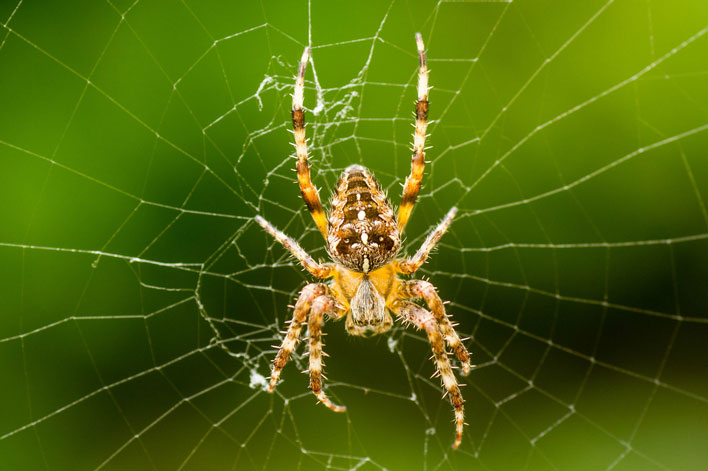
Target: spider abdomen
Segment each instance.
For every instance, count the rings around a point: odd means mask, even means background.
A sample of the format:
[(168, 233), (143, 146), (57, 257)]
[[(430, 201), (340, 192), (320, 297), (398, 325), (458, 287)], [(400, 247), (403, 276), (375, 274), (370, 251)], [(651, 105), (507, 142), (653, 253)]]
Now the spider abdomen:
[(394, 258), (400, 249), (401, 241), (395, 214), (392, 207), (379, 183), (370, 171), (359, 165), (350, 165), (342, 174), (337, 184), (335, 193), (332, 199), (329, 217), (330, 227), (328, 239), (329, 250), (333, 259), (350, 270), (367, 273), (384, 265)]

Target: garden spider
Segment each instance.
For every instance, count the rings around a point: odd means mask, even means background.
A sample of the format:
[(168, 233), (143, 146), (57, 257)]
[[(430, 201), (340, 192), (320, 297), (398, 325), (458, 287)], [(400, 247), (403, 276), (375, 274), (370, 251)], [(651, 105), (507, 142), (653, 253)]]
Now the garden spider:
[[(365, 168), (358, 165), (350, 165), (339, 178), (327, 220), (317, 190), (312, 184), (307, 157), (303, 103), (304, 76), (311, 49), (306, 47), (300, 62), (293, 95), (292, 112), (297, 158), (297, 173), (302, 196), (319, 230), (327, 241), (329, 254), (334, 263), (318, 263), (294, 241), (258, 215), (255, 220), (289, 250), (310, 273), (321, 279), (332, 278), (328, 283), (310, 283), (303, 288), (294, 307), (294, 314), (286, 335), (274, 361), (269, 388), (272, 392), (289, 357), (297, 343), (303, 323), (308, 320), (310, 388), (320, 402), (335, 412), (343, 412), (345, 408), (331, 402), (322, 389), (322, 328), (325, 313), (336, 319), (346, 318), (346, 330), (353, 335), (367, 336), (387, 332), (394, 324), (389, 310), (406, 322), (425, 331), (432, 348), (437, 369), (455, 411), (456, 435), (453, 448), (460, 446), (463, 428), (463, 399), (447, 355), (445, 344), (453, 351), (461, 363), (463, 375), (471, 370), (469, 355), (445, 312), (444, 305), (432, 284), (422, 280), (400, 280), (398, 274), (410, 275), (420, 268), (449, 226), (457, 210), (454, 206), (438, 226), (431, 232), (415, 255), (407, 259), (395, 258), (401, 247), (401, 235), (409, 219), (420, 188), (425, 162), (424, 146), (426, 135), (428, 107), (428, 72), (422, 37), (418, 32), (416, 39), (420, 64), (418, 80), (415, 129), (411, 172), (406, 180), (397, 217), (377, 179)], [(410, 299), (424, 299), (429, 310), (412, 303)]]

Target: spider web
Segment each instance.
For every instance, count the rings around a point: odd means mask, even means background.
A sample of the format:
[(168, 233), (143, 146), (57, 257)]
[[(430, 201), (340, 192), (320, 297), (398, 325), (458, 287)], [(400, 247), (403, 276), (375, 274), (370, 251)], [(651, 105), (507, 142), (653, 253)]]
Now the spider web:
[[(2, 179), (0, 362), (0, 458), (7, 469), (693, 469), (705, 464), (708, 414), (708, 216), (705, 203), (708, 178), (708, 6), (697, 0), (375, 2), (337, 5), (322, 2), (112, 1), (42, 2), (23, 0), (0, 4), (0, 160)], [(294, 356), (273, 396), (263, 390), (294, 298), (309, 278), (252, 220), (259, 213), (290, 235), (317, 258), (326, 259), (322, 240), (297, 194), (288, 118), (295, 66), (305, 44), (314, 47), (305, 92), (313, 178), (326, 201), (341, 170), (353, 162), (371, 167), (396, 203), (409, 166), (416, 71), (414, 31), (424, 33), (431, 72), (431, 138), (423, 190), (407, 232), (406, 250), (410, 255), (452, 204), (461, 211), (422, 274), (436, 285), (478, 365), (463, 382), (468, 426), (459, 451), (452, 452), (452, 409), (433, 373), (429, 347), (422, 333), (396, 326), (389, 335), (367, 340), (347, 336), (341, 323), (326, 324), (327, 394), (349, 409), (338, 415), (317, 404), (308, 389), (303, 345)]]

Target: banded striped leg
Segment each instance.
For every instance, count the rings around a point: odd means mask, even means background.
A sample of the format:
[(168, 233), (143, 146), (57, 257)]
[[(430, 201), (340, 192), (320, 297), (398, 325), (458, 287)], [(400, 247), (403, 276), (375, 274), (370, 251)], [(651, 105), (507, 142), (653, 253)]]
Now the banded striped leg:
[(294, 314), (285, 338), (274, 360), (272, 373), (269, 388), (269, 393), (273, 391), (279, 379), (282, 370), (288, 360), (290, 355), (296, 346), (298, 341), (302, 325), (304, 322), (313, 302), (326, 294), (328, 290), (324, 284), (311, 283), (305, 286), (301, 292), (294, 308)]
[(320, 296), (312, 304), (309, 320), (309, 362), (310, 388), (320, 402), (330, 409), (336, 412), (344, 412), (346, 407), (337, 405), (331, 402), (322, 389), (323, 384), (322, 379), (323, 378), (322, 369), (324, 365), (323, 356), (326, 356), (322, 349), (323, 345), (322, 338), (322, 328), (325, 313), (334, 313), (336, 317), (340, 317), (346, 312), (332, 296)]
[(450, 225), (457, 212), (457, 207), (451, 208), (443, 219), (428, 236), (420, 248), (412, 258), (405, 260), (400, 260), (396, 261), (396, 269), (400, 272), (406, 274), (411, 274), (417, 271), (424, 263), (432, 250), (437, 244)]
[(309, 167), (305, 128), (303, 104), (305, 70), (310, 56), (310, 48), (306, 47), (301, 58), (300, 62), (293, 95), (292, 106), (292, 117), (296, 147), (297, 161), (296, 166), (299, 184), (304, 201), (314, 220), (318, 228), (326, 240), (328, 235), (328, 224), (318, 192), (311, 180)]
[(428, 71), (422, 36), (417, 32), (416, 39), (420, 65), (417, 90), (418, 94), (418, 99), (416, 103), (416, 115), (411, 172), (405, 183), (398, 215), (398, 225), (399, 233), (403, 231), (409, 219), (420, 189), (425, 163), (425, 145), (428, 110)]
[(453, 448), (457, 449), (461, 442), (464, 424), (464, 401), (458, 384), (449, 362), (442, 337), (435, 318), (428, 311), (417, 305), (406, 301), (401, 301), (393, 309), (400, 317), (426, 332), (434, 355), (437, 369), (455, 412), (456, 434)]
[(321, 264), (317, 262), (293, 239), (286, 235), (260, 216), (256, 216), (255, 220), (260, 225), (289, 251), (310, 273), (319, 278), (326, 278), (331, 275), (332, 266), (327, 264)]
[(400, 297), (406, 299), (423, 299), (427, 304), (434, 317), (438, 324), (447, 344), (455, 354), (462, 365), (462, 375), (468, 375), (471, 369), (470, 355), (457, 334), (445, 311), (445, 307), (434, 286), (429, 282), (422, 280), (410, 280), (400, 284), (399, 291)]

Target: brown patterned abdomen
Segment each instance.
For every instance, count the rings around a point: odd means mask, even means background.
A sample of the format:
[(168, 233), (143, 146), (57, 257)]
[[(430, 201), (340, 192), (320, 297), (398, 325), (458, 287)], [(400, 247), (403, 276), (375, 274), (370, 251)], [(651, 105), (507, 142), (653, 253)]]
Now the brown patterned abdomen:
[(399, 251), (401, 242), (395, 214), (382, 188), (371, 172), (359, 165), (352, 165), (345, 170), (338, 181), (335, 194), (332, 199), (329, 217), (330, 227), (328, 240), (330, 253), (333, 259), (350, 270), (367, 273), (388, 263)]

